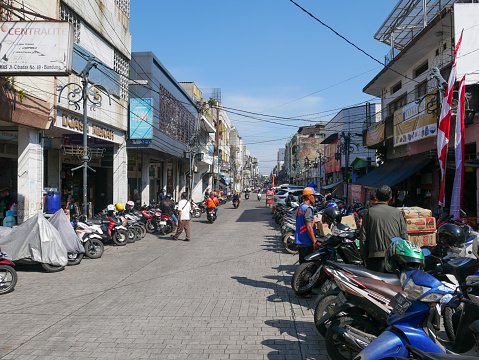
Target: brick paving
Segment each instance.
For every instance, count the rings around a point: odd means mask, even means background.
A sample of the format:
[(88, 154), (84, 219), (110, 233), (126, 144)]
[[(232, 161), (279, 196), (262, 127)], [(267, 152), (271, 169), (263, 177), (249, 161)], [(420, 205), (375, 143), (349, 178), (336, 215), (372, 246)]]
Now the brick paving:
[(19, 279), (14, 292), (0, 297), (0, 314), (3, 326), (0, 330), (0, 359), (22, 360), (93, 359), (327, 359), (324, 341), (315, 329), (309, 300), (296, 298), (289, 285), (297, 257), (282, 252), (277, 229), (271, 218), (271, 210), (256, 200), (250, 199), (235, 210), (230, 203), (220, 207), (218, 220), (213, 224), (206, 223), (206, 216), (192, 220), (192, 242), (174, 241), (168, 236), (147, 235), (143, 240), (123, 247), (106, 246), (102, 259), (84, 259), (82, 263), (58, 273), (44, 273), (39, 267), (23, 267), (18, 270)]

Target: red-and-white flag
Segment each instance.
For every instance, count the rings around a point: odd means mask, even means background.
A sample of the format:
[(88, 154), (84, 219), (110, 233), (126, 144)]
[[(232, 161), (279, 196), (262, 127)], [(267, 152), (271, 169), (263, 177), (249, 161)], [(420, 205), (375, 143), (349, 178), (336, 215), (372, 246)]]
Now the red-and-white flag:
[(454, 86), (456, 79), (456, 59), (462, 40), (462, 32), (454, 51), (454, 61), (449, 78), (448, 84), (442, 104), (437, 139), (437, 144), (438, 158), (441, 170), (441, 182), (439, 198), (439, 206), (445, 206), (445, 176), (447, 157), (447, 150), (449, 141), (450, 133), (451, 112), (453, 96)]
[(451, 200), (450, 213), (454, 219), (460, 218), (460, 210), (462, 207), (462, 195), (464, 174), (465, 148), (465, 126), (464, 122), (465, 104), (465, 75), (460, 82), (459, 89), (459, 100), (457, 110), (455, 133), (455, 161), (456, 165), (452, 196)]

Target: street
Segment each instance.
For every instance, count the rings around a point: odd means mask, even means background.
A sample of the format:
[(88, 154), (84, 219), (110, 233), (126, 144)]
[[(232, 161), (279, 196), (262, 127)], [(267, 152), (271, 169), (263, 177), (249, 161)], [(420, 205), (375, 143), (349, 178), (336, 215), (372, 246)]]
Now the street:
[(101, 259), (85, 259), (78, 266), (68, 267), (60, 273), (44, 273), (40, 267), (18, 267), (18, 284), (12, 293), (0, 297), (2, 325), (0, 332), (0, 359), (187, 359), (327, 359), (324, 342), (314, 326), (310, 299), (299, 299), (290, 288), (290, 281), (297, 257), (283, 252), (271, 214), (271, 208), (264, 208), (264, 201), (244, 200), (238, 210), (230, 202), (220, 207), (218, 219), (214, 224), (207, 223), (205, 213), (201, 218), (192, 220), (191, 242), (175, 241), (169, 236), (148, 235), (141, 241), (121, 247), (107, 245)]

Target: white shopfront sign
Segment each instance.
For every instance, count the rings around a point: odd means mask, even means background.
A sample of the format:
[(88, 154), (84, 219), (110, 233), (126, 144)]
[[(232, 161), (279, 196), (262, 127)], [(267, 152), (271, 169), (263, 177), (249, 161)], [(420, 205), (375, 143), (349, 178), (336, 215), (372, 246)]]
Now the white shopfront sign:
[(50, 22), (34, 21), (32, 22), (20, 21), (18, 22), (3, 22), (0, 27), (0, 74), (9, 75), (63, 75), (71, 73), (72, 65), (73, 39), (73, 29), (71, 24), (67, 22)]
[[(89, 137), (91, 137), (119, 144), (123, 143), (124, 135), (122, 131), (110, 128), (100, 124), (88, 120), (88, 127), (87, 131)], [(83, 118), (70, 114), (59, 111), (57, 113), (57, 118), (55, 123), (55, 127), (81, 134), (83, 134)]]

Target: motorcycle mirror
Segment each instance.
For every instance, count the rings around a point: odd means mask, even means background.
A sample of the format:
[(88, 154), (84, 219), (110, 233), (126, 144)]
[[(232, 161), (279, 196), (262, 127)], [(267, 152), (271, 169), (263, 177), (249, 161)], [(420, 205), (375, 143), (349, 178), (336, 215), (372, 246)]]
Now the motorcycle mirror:
[(467, 215), (464, 210), (460, 209), (460, 214), (461, 218), (467, 218)]

